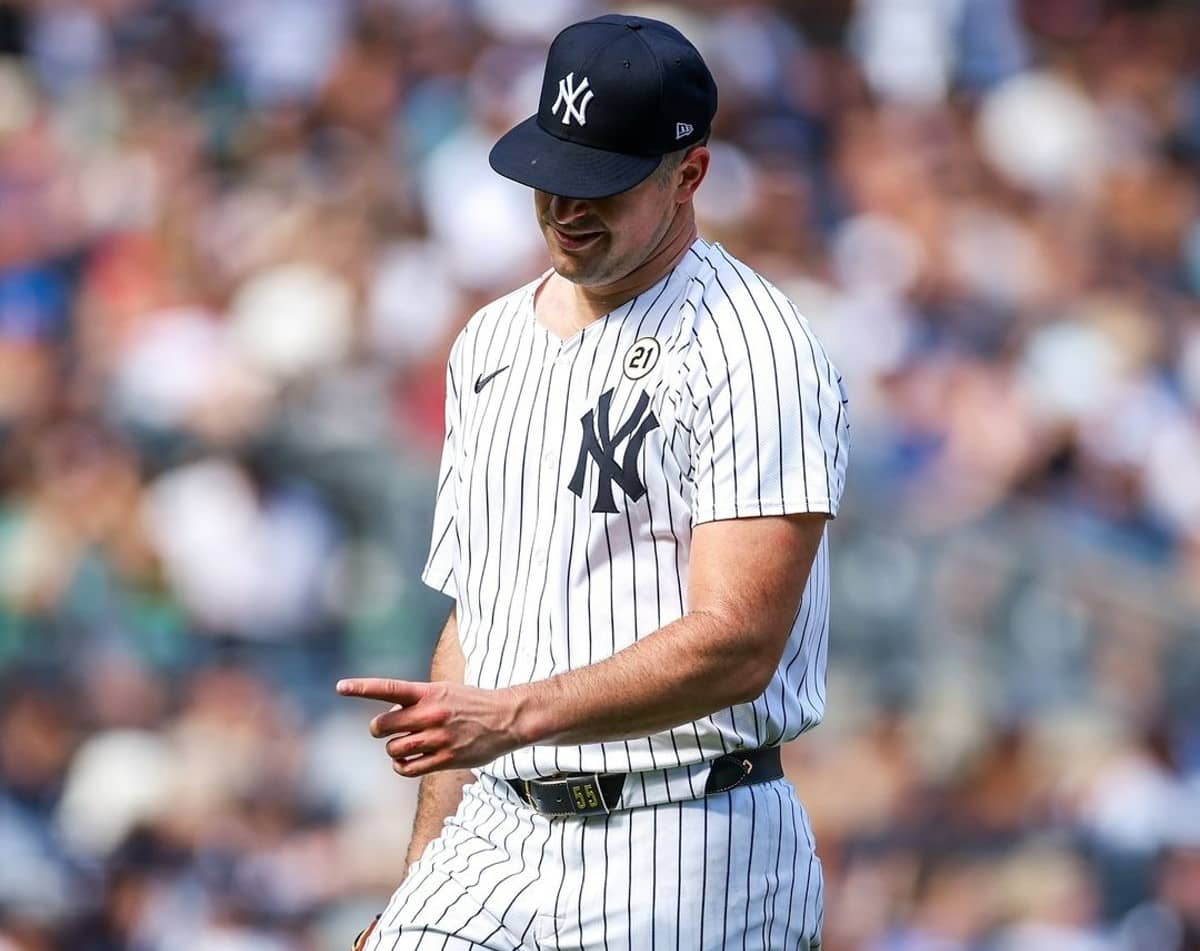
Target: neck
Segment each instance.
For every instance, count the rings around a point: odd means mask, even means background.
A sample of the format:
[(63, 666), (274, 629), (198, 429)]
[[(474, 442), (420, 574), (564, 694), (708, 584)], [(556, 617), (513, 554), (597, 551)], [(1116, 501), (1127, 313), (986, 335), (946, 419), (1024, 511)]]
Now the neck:
[(677, 265), (697, 236), (694, 209), (688, 204), (680, 207), (657, 246), (644, 262), (620, 279), (606, 285), (573, 285), (576, 301), (581, 310), (595, 319), (614, 310), (655, 284)]

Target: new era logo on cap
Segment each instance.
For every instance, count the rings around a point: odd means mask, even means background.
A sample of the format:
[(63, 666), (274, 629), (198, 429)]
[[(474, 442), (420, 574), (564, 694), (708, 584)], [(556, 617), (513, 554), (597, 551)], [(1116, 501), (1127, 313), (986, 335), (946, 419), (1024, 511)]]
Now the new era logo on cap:
[(695, 127), (691, 124), (682, 122), (676, 122), (676, 140), (684, 138), (693, 133)]

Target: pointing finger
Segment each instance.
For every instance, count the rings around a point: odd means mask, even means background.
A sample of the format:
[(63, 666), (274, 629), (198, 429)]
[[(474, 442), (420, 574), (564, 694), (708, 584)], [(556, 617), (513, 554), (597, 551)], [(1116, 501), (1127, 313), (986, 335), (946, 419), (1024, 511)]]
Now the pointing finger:
[(372, 699), (404, 705), (414, 704), (424, 696), (430, 686), (426, 683), (414, 682), (384, 678), (351, 678), (337, 681), (336, 690), (340, 695), (368, 699)]

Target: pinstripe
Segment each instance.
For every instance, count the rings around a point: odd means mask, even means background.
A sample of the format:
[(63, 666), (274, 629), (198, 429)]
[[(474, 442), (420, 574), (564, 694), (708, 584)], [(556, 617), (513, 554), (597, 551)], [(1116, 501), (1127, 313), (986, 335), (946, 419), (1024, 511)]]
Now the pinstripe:
[[(814, 376), (816, 381), (817, 393), (817, 429), (819, 434), (823, 432), (822, 419), (823, 409), (820, 397), (821, 391), (821, 374), (817, 364), (817, 349), (812, 336), (803, 324), (801, 326), (809, 346)], [(822, 447), (826, 488), (826, 498), (832, 497), (833, 492), (829, 469), (829, 457)]]
[(632, 857), (634, 853), (634, 843), (633, 830), (635, 814), (631, 814), (626, 822), (628, 837), (627, 850), (626, 854), (629, 858), (629, 874), (626, 881), (627, 890), (625, 907), (626, 911), (628, 946), (629, 951), (633, 951), (633, 937), (635, 932), (633, 910), (633, 897), (632, 884), (633, 876)]
[[(737, 428), (734, 424), (738, 418), (734, 402), (734, 387), (728, 354), (712, 311), (706, 301), (701, 301), (710, 318), (710, 324), (714, 329), (720, 350), (721, 363), (726, 377), (726, 394), (729, 404), (729, 424), (726, 428), (729, 440), (730, 459), (732, 480), (732, 501), (735, 508), (740, 506), (742, 498), (738, 486), (738, 469)], [(759, 473), (759, 483), (761, 483), (761, 473)]]
[(581, 821), (577, 823), (579, 830), (579, 896), (577, 913), (579, 930), (580, 935), (586, 934), (583, 917), (584, 899), (586, 893), (587, 871), (585, 839), (587, 831), (587, 821)]
[(822, 901), (818, 906), (816, 926), (814, 930), (817, 937), (810, 947), (810, 951), (820, 951), (821, 947), (821, 942), (820, 937), (823, 933), (824, 919), (824, 902)]
[(723, 911), (722, 918), (722, 934), (721, 947), (725, 949), (728, 934), (729, 922), (729, 890), (734, 848), (733, 823), (733, 811), (732, 794), (728, 792), (723, 794), (726, 798), (726, 810), (728, 817), (728, 828), (726, 839), (728, 846), (725, 852), (725, 878), (723, 894), (726, 900), (722, 904)]
[[(717, 462), (720, 457), (716, 444), (712, 421), (715, 417), (715, 411), (712, 401), (711, 393), (714, 387), (703, 352), (697, 349), (696, 356), (702, 368), (705, 382), (707, 386), (705, 393), (708, 416), (710, 423), (707, 429), (707, 434), (709, 438), (710, 450), (706, 463), (710, 472), (706, 473), (709, 478), (712, 494), (712, 504), (714, 512), (718, 508), (717, 491), (718, 481), (716, 477), (716, 471)], [(733, 471), (734, 494), (736, 498), (736, 465)], [(733, 455), (733, 437), (728, 447), (729, 452)], [(723, 443), (721, 452), (726, 448)]]
[[(750, 818), (749, 853), (745, 862), (746, 872), (746, 896), (752, 895), (752, 885), (751, 874), (756, 871), (754, 867), (754, 850), (756, 838), (757, 814), (756, 799), (757, 787), (752, 786), (747, 789), (750, 795)], [(744, 920), (742, 934), (742, 946), (745, 951), (750, 931), (750, 915), (751, 903), (747, 900), (744, 904)]]
[[(610, 648), (608, 657), (617, 652), (616, 633), (616, 617), (615, 588), (613, 576), (613, 572), (609, 570), (602, 573), (608, 582), (609, 614), (608, 612)], [(607, 518), (604, 525), (604, 539), (610, 565), (612, 556), (611, 538)], [(622, 769), (627, 771), (632, 769), (631, 754), (627, 741), (623, 741), (625, 748), (625, 761), (620, 765)]]
[[(609, 947), (608, 938), (608, 927), (609, 904), (607, 900), (607, 885), (610, 880), (609, 869), (610, 856), (609, 851), (612, 816), (608, 814), (604, 820), (604, 830), (602, 836), (604, 863), (601, 878), (602, 904), (601, 902), (602, 942), (602, 947), (607, 951)], [(626, 876), (631, 879), (632, 874)]]
[[(772, 787), (779, 810), (768, 831), (775, 831), (775, 858), (767, 860), (766, 873), (766, 884), (762, 893), (762, 924), (761, 931), (763, 948), (770, 947), (769, 932), (772, 921), (771, 908), (773, 904), (773, 891), (777, 891), (779, 879), (778, 867), (782, 851), (782, 805), (777, 791)], [(764, 787), (763, 797), (766, 798), (767, 794)]]
[(815, 863), (812, 855), (810, 854), (805, 875), (805, 886), (804, 895), (802, 901), (802, 924), (801, 929), (804, 934), (809, 934), (808, 914), (809, 906), (809, 900)]
[[(507, 654), (510, 635), (513, 627), (512, 614), (515, 598), (508, 592), (503, 637), (499, 644), (495, 664), (496, 674), (488, 685), (499, 686), (502, 682), (500, 672)], [(509, 546), (517, 565), (523, 564), (522, 554), (523, 550), (522, 537), (524, 525), (523, 520), (518, 520), (516, 525), (517, 533), (516, 546)], [(513, 444), (511, 440), (506, 444), (501, 469), (501, 499), (507, 498), (507, 477), (509, 453)], [(504, 577), (503, 561), (506, 550), (503, 541), (504, 520), (502, 518), (496, 556), (498, 562), (497, 579)], [(522, 506), (524, 501), (524, 489), (527, 455), (522, 453), (519, 480), (519, 489)], [(494, 633), (496, 609), (501, 600), (499, 587), (492, 601), (492, 618), (490, 629)], [(486, 650), (480, 662), (480, 678), (484, 679), (490, 653)], [(523, 392), (531, 367), (527, 364), (517, 392)], [(540, 367), (538, 377), (534, 385), (535, 396), (540, 390), (542, 377)], [(531, 420), (527, 420), (524, 439), (528, 442)], [(484, 493), (485, 504), (490, 497), (490, 493)], [(494, 440), (498, 426), (491, 433)], [(481, 570), (481, 584), (483, 575)]]
[[(825, 683), (828, 641), (826, 637), (818, 642), (813, 669), (813, 685), (817, 692), (817, 698), (816, 709), (823, 709), (825, 701)], [(820, 593), (820, 601), (823, 617), (827, 618), (829, 612), (831, 595), (828, 568), (828, 550), (823, 546), (819, 554), (825, 569), (818, 578), (817, 589)]]
[[(650, 838), (654, 845), (650, 852), (651, 871), (650, 876), (651, 900), (650, 905), (651, 909), (657, 909), (658, 861), (658, 833), (657, 822), (659, 805), (649, 806), (651, 822), (651, 833)], [(651, 927), (651, 951), (655, 951), (657, 934), (657, 916), (653, 916)], [(675, 870), (677, 875), (679, 870)]]
[(777, 923), (775, 911), (776, 903), (784, 877), (782, 867), (783, 851), (785, 836), (783, 822), (783, 802), (776, 784), (764, 788), (763, 796), (765, 800), (769, 791), (774, 798), (776, 810), (771, 822), (770, 831), (774, 832), (775, 840), (774, 858), (768, 860), (767, 874), (768, 878), (767, 884), (763, 891), (763, 899), (762, 948), (774, 947), (774, 935)]
[[(800, 628), (801, 634), (790, 659), (786, 663), (782, 680), (786, 684), (791, 683), (790, 677), (792, 667), (798, 659), (804, 656), (805, 643), (810, 629), (810, 621), (814, 613), (815, 592), (805, 590), (796, 615), (804, 614), (804, 620), (800, 622)], [(804, 694), (808, 669), (807, 665), (800, 678), (797, 694)], [(787, 712), (785, 707), (783, 722), (781, 726), (781, 736), (788, 736)], [(793, 621), (793, 631), (797, 625)], [(810, 707), (813, 705), (810, 699)]]
[[(677, 809), (678, 825), (676, 862), (675, 866), (677, 873), (676, 912), (675, 920), (676, 924), (676, 951), (681, 951), (681, 939), (682, 935), (681, 918), (683, 899), (683, 824), (684, 808)], [(703, 892), (703, 878), (700, 885)]]
[(791, 866), (788, 880), (792, 887), (787, 897), (787, 916), (784, 929), (785, 937), (791, 933), (792, 910), (794, 902), (794, 891), (796, 887), (796, 871), (799, 852), (799, 842), (794, 825), (789, 825), (788, 831), (791, 833), (788, 837), (793, 844)]
[[(536, 873), (531, 883), (532, 884), (536, 883), (542, 880), (543, 870), (547, 847), (553, 834), (553, 827), (551, 823), (547, 822), (547, 837), (543, 844), (539, 854), (539, 858)], [(529, 929), (533, 926), (537, 918), (536, 909), (530, 916), (528, 921), (520, 936), (520, 944), (524, 945)]]
[[(554, 388), (555, 372), (558, 368), (556, 362), (551, 368), (546, 390), (547, 397), (543, 407), (540, 439), (536, 458), (540, 461), (545, 457), (550, 418), (549, 408)], [(520, 679), (532, 679), (542, 653), (542, 619), (539, 612), (532, 617), (535, 640), (529, 672)], [(540, 501), (547, 496), (543, 487), (544, 469), (540, 464), (536, 469), (536, 483), (535, 496)], [(544, 545), (541, 539), (541, 509), (545, 507), (539, 504), (539, 511), (535, 518), (532, 544), (536, 547)], [(545, 542), (546, 559), (543, 574), (543, 595), (549, 579), (552, 550), (551, 542)], [(558, 493), (552, 493), (553, 501), (548, 516), (551, 533), (558, 518)], [(525, 609), (525, 600), (532, 583), (523, 585), (521, 617), (530, 618)], [(552, 654), (553, 642), (547, 626), (547, 654)], [(514, 672), (510, 680), (516, 682), (514, 657)], [(568, 380), (573, 369), (573, 364), (568, 370)], [(541, 597), (534, 604), (540, 605)]]
[[(757, 474), (756, 487), (761, 492), (762, 481), (761, 460), (761, 441), (759, 429), (759, 418), (757, 387), (754, 376), (754, 362), (749, 359), (750, 348), (748, 338), (745, 340), (746, 350), (746, 364), (749, 375), (749, 388), (753, 409), (751, 419), (751, 426), (754, 436), (755, 451), (753, 457)], [(713, 320), (712, 326), (715, 333), (725, 362), (729, 388), (731, 442), (736, 432), (738, 415), (734, 406), (734, 389), (730, 373), (728, 356), (719, 321)], [(711, 263), (707, 262), (720, 289), (726, 300), (730, 305), (734, 320), (745, 339), (745, 332), (731, 296), (721, 280), (719, 272)], [(735, 481), (734, 503), (740, 508), (742, 501), (741, 497), (737, 494)], [(736, 473), (736, 446), (734, 442), (734, 464)], [(758, 514), (763, 515), (760, 497)]]
[(709, 855), (708, 840), (708, 827), (710, 810), (706, 808), (703, 812), (703, 837), (701, 879), (701, 889), (702, 893), (699, 942), (700, 947), (704, 948), (704, 927), (708, 909), (717, 905), (716, 900), (711, 900), (708, 888), (708, 859)]
[(566, 821), (560, 820), (556, 823), (560, 826), (561, 834), (559, 853), (562, 864), (562, 868), (552, 912), (554, 927), (554, 934), (556, 942), (559, 936), (559, 905), (561, 898), (563, 886), (567, 878), (568, 872), (566, 857), (566, 836), (568, 825)]

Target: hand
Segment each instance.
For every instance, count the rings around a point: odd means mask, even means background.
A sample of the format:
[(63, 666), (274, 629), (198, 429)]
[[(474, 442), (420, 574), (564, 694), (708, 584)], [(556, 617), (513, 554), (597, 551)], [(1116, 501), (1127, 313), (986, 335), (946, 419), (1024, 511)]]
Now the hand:
[(359, 678), (338, 681), (336, 690), (341, 695), (391, 702), (395, 706), (371, 720), (369, 730), (377, 738), (393, 736), (384, 746), (393, 761), (393, 770), (403, 776), (414, 777), (440, 770), (468, 768), (481, 765), (527, 744), (516, 727), (524, 706), (517, 691), (511, 689), (488, 690), (450, 682), (423, 683), (379, 678)]

